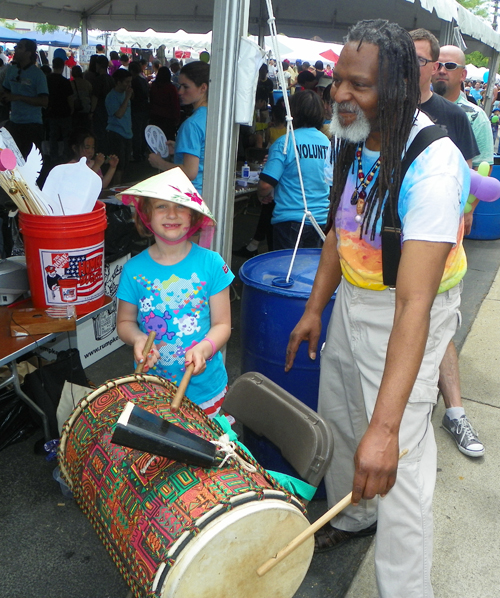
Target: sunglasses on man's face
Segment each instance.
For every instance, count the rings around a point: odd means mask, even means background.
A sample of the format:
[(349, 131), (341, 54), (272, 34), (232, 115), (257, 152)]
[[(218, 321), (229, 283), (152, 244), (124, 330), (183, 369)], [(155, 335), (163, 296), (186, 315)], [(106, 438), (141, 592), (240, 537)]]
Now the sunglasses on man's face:
[(438, 68), (439, 71), (442, 67), (449, 71), (455, 70), (458, 68), (465, 68), (465, 65), (461, 65), (456, 63), (457, 62), (444, 62), (446, 63), (441, 62), (437, 62)]

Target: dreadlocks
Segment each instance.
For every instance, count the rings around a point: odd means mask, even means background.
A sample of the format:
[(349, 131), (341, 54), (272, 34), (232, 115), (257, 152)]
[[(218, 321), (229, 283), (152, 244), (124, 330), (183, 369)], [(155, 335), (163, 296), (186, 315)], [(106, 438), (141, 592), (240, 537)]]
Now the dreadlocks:
[[(369, 223), (372, 222), (371, 239), (375, 238), (376, 224), (381, 214), (384, 198), (387, 194), (388, 207), (394, 215), (400, 185), (401, 165), (402, 155), (411, 130), (420, 96), (419, 85), (419, 69), (414, 44), (409, 34), (398, 25), (382, 19), (359, 21), (349, 31), (344, 43), (358, 42), (358, 50), (363, 43), (376, 45), (379, 51), (378, 62), (379, 67), (378, 86), (378, 125), (381, 136), (380, 165), (379, 174), (368, 194), (364, 218), (361, 228), (361, 235), (368, 232)], [(353, 165), (357, 144), (344, 140), (338, 140), (334, 150), (334, 162), (333, 181), (329, 222), (334, 218), (350, 169)]]

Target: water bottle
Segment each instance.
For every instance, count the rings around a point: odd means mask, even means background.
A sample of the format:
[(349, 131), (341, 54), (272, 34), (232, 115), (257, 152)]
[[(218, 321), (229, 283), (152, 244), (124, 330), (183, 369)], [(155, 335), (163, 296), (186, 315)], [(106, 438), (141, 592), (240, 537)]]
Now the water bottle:
[(245, 179), (249, 179), (250, 175), (250, 168), (247, 161), (246, 160), (242, 168), (242, 178)]

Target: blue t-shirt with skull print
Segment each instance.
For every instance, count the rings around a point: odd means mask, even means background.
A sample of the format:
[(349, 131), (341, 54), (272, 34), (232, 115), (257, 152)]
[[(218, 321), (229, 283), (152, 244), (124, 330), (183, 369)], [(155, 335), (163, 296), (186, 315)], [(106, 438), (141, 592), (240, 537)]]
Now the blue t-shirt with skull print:
[[(230, 285), (234, 276), (219, 254), (200, 247), (193, 243), (187, 257), (171, 267), (159, 264), (151, 258), (147, 249), (127, 262), (121, 275), (117, 297), (138, 307), (138, 325), (147, 335), (152, 329), (157, 333), (155, 342), (161, 358), (150, 372), (168, 379), (175, 384), (179, 384), (185, 370), (184, 364), (186, 351), (204, 339), (211, 326), (209, 299)], [(221, 353), (217, 352), (202, 374), (192, 377), (185, 394), (193, 403), (200, 404), (216, 396), (224, 390), (228, 380)]]

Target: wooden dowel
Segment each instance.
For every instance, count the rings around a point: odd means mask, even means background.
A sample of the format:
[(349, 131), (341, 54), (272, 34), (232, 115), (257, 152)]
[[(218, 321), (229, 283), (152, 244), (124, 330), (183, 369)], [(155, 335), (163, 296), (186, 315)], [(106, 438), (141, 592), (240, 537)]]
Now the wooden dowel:
[[(290, 554), (324, 525), (332, 519), (352, 502), (352, 491), (348, 494), (322, 516), (307, 528), (300, 534), (293, 539), (273, 557), (272, 557), (257, 569), (257, 573), (259, 577), (263, 576)], [(408, 453), (408, 449), (404, 449), (399, 456), (399, 460)]]
[(143, 351), (143, 361), (137, 364), (135, 371), (136, 375), (142, 373), (147, 360), (147, 357), (153, 345), (154, 341), (156, 337), (156, 332), (153, 331), (149, 333), (147, 341)]
[(187, 366), (187, 367), (174, 397), (171, 403), (171, 407), (170, 408), (172, 412), (177, 412), (180, 407), (183, 398), (187, 387), (191, 378), (194, 368), (194, 362)]

